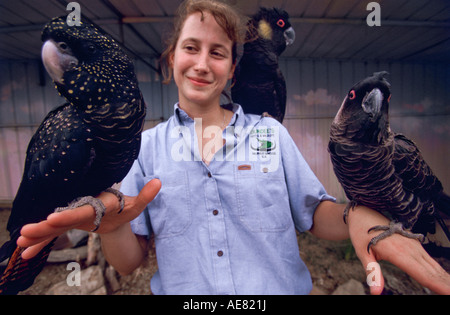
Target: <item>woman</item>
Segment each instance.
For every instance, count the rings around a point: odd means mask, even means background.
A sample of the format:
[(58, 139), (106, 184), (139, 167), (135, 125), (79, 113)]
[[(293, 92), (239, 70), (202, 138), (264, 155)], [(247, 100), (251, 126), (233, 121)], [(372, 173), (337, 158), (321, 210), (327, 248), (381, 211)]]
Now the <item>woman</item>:
[[(155, 238), (159, 270), (152, 279), (151, 287), (154, 294), (308, 294), (312, 288), (311, 277), (299, 255), (295, 231), (310, 231), (319, 238), (341, 240), (350, 237), (364, 268), (379, 259), (386, 259), (404, 269), (424, 285), (438, 292), (449, 293), (448, 276), (437, 263), (428, 256), (417, 241), (395, 235), (372, 247), (370, 254), (366, 250), (368, 242), (375, 235), (366, 233), (371, 226), (388, 223), (386, 218), (371, 209), (360, 207), (350, 213), (347, 226), (342, 220), (344, 205), (334, 204), (334, 199), (327, 194), (304, 160), (285, 128), (273, 119), (244, 114), (240, 105), (220, 106), (220, 96), (234, 73), (241, 30), (238, 17), (231, 8), (219, 2), (187, 0), (181, 7), (172, 41), (164, 55), (169, 69), (178, 87), (179, 103), (175, 105), (174, 115), (167, 121), (144, 133), (140, 156), (122, 184), (122, 190), (126, 195), (138, 197), (126, 197), (125, 210), (119, 215), (117, 198), (106, 192), (99, 196), (108, 209), (97, 232), (101, 235), (103, 251), (109, 263), (123, 274), (128, 274), (141, 265), (147, 251), (148, 238), (153, 234)], [(70, 211), (50, 215), (47, 221), (24, 227), (18, 244), (30, 248), (23, 254), (25, 258), (32, 256), (47, 240), (71, 228), (91, 230), (92, 209), (87, 206)], [(382, 293), (383, 282), (381, 277), (378, 283), (370, 287), (372, 293)], [(375, 272), (370, 267), (368, 273)]]

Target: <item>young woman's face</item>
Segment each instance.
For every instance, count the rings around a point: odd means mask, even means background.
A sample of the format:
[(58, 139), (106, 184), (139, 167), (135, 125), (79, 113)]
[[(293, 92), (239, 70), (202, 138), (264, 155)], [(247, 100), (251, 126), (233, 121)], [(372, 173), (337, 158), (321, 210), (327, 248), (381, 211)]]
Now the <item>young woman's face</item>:
[(203, 21), (201, 21), (201, 13), (195, 13), (189, 16), (186, 20), (178, 41), (172, 60), (174, 79), (178, 87), (180, 104), (183, 106), (190, 106), (190, 104), (201, 105), (212, 105), (220, 102), (220, 96), (226, 85), (228, 80), (232, 78), (234, 72), (235, 66), (232, 62), (232, 42), (223, 30), (217, 23), (212, 15), (205, 12)]

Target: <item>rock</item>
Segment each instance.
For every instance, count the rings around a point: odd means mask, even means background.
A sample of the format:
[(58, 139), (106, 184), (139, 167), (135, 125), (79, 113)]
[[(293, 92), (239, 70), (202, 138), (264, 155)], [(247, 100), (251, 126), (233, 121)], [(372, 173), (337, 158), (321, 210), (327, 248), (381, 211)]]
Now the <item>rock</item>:
[(101, 242), (100, 237), (98, 234), (94, 233), (89, 233), (89, 235), (87, 247), (88, 247), (87, 252), (87, 256), (86, 265), (88, 266), (93, 265), (100, 262), (102, 260), (104, 260), (103, 255), (101, 248)]
[(352, 279), (347, 282), (339, 286), (332, 294), (333, 295), (365, 295), (365, 292), (364, 287), (362, 283), (354, 279)]
[[(74, 274), (77, 271), (71, 271), (69, 274), (67, 279), (61, 282), (56, 284), (48, 290), (47, 295), (106, 295), (107, 292), (103, 275), (102, 270), (99, 266), (92, 266), (88, 268), (80, 271), (79, 278)], [(78, 279), (78, 285), (69, 286), (70, 280), (77, 283), (77, 281), (73, 279)]]
[(107, 281), (112, 292), (116, 292), (120, 290), (121, 288), (121, 286), (116, 276), (116, 270), (110, 265), (106, 268), (105, 273), (105, 277)]
[(85, 231), (74, 229), (70, 230), (58, 237), (53, 248), (55, 250), (60, 250), (64, 249), (77, 247), (81, 246), (86, 245), (89, 233)]
[(68, 238), (73, 246), (74, 247), (85, 245), (87, 241), (89, 234), (89, 232), (84, 231), (76, 229), (72, 229), (74, 230), (69, 230), (67, 233)]
[(393, 265), (383, 265), (383, 274), (385, 282), (384, 294), (389, 295), (404, 295), (429, 294), (420, 284)]
[(314, 284), (312, 290), (309, 295), (327, 295), (327, 293), (323, 290), (315, 285)]
[(83, 246), (77, 248), (69, 249), (57, 250), (53, 250), (50, 254), (48, 260), (49, 263), (54, 263), (73, 262), (77, 262), (86, 259), (87, 255), (87, 246)]

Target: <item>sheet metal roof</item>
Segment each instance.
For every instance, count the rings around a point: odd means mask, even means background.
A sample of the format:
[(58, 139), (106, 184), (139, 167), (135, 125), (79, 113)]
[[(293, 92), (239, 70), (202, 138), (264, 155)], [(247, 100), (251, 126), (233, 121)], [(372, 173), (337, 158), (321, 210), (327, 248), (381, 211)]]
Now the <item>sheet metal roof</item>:
[[(296, 32), (296, 42), (284, 52), (283, 57), (306, 59), (369, 60), (394, 61), (450, 62), (450, 0), (377, 0), (381, 7), (381, 27), (369, 27), (365, 21), (368, 15), (367, 4), (371, 1), (349, 0), (228, 0), (245, 15), (250, 15), (256, 12), (260, 6), (284, 8), (290, 15), (292, 24)], [(150, 59), (158, 57), (164, 48), (164, 41), (170, 32), (174, 15), (181, 0), (78, 0), (81, 7), (81, 14), (103, 28), (139, 58)], [(53, 17), (65, 14), (68, 0), (0, 0), (0, 59), (39, 59), (41, 49), (40, 34), (43, 25)]]

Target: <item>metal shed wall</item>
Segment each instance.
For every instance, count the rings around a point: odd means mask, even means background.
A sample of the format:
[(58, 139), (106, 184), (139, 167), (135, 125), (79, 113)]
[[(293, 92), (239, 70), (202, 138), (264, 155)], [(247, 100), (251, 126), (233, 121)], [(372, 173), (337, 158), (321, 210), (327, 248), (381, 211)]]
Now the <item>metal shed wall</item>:
[[(386, 70), (392, 73), (389, 80), (392, 85), (391, 118), (391, 128), (395, 131), (404, 133), (414, 140), (435, 172), (440, 178), (446, 190), (450, 192), (450, 174), (448, 164), (450, 149), (449, 105), (450, 65), (445, 63), (382, 63), (372, 62), (282, 59), (279, 63), (287, 81), (288, 97), (287, 112), (284, 124), (288, 129), (308, 163), (329, 192), (341, 201), (345, 199), (343, 192), (333, 173), (327, 150), (329, 127), (344, 97), (352, 85), (364, 77), (376, 71)], [(39, 61), (29, 60), (25, 61), (0, 61), (0, 200), (13, 200), (21, 178), (27, 145), (32, 135), (41, 121), (50, 110), (64, 101), (57, 93), (51, 81), (42, 68)], [(145, 64), (137, 60), (136, 65), (139, 82), (149, 109), (146, 128), (150, 128), (173, 114), (173, 105), (177, 100), (177, 90), (175, 85), (163, 85), (158, 75)]]
[(374, 72), (385, 70), (390, 73), (389, 80), (391, 84), (392, 96), (390, 107), (390, 121), (392, 130), (406, 135), (416, 142), (428, 163), (441, 180), (446, 191), (450, 192), (450, 170), (448, 166), (448, 157), (450, 153), (450, 126), (449, 122), (450, 106), (450, 64), (395, 63), (305, 60), (282, 60), (282, 70), (285, 75), (288, 87), (287, 117), (284, 123), (311, 167), (328, 191), (341, 201), (345, 201), (345, 196), (334, 174), (327, 150), (330, 125), (344, 98), (353, 84)]

